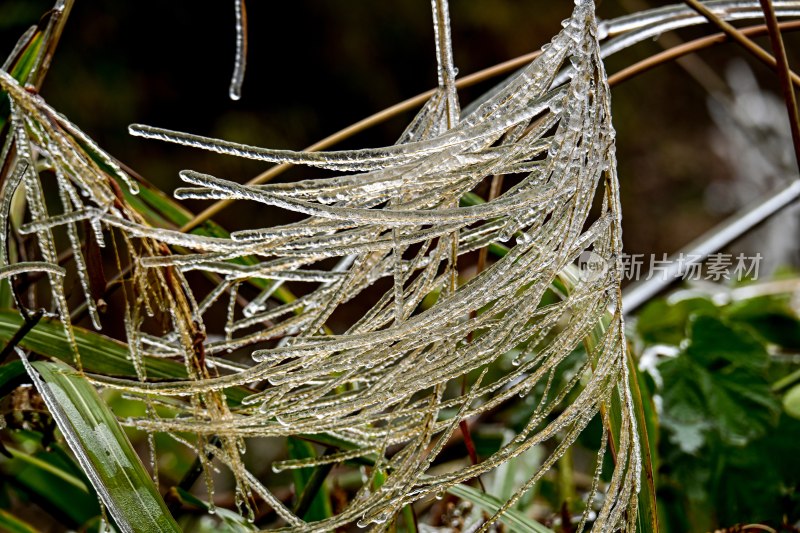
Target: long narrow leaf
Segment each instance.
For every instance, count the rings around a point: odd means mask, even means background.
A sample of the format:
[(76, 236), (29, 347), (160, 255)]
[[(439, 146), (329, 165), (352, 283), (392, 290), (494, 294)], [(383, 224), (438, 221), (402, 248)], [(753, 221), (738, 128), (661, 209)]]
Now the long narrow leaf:
[[(217, 533), (239, 533), (256, 531), (255, 527), (239, 514), (221, 507), (215, 507), (214, 512), (222, 523), (214, 526)], [(209, 512), (211, 508), (207, 502), (200, 499), (179, 487), (174, 489), (174, 495), (182, 504), (195, 507), (204, 511)]]
[(7, 511), (0, 509), (0, 530), (6, 531), (9, 533), (36, 533), (36, 529), (29, 524), (17, 518)]
[[(2, 461), (2, 474), (16, 489), (67, 526), (78, 528), (100, 515), (100, 510), (97, 499), (88, 482), (67, 470), (67, 466), (56, 453), (40, 451), (33, 455), (10, 446), (6, 450), (12, 455), (11, 459)], [(5, 531), (1, 526), (0, 531)], [(0, 519), (0, 525), (4, 524)]]
[[(491, 513), (495, 513), (503, 506), (503, 502), (494, 497), (462, 484), (448, 488), (447, 492), (468, 501), (481, 508)], [(553, 531), (536, 521), (527, 517), (515, 510), (509, 508), (499, 519), (508, 526), (512, 531), (522, 533), (553, 533)]]
[(47, 362), (29, 363), (23, 358), (29, 374), (68, 443), (101, 499), (121, 530), (133, 532), (169, 531), (180, 532), (179, 528), (167, 509), (164, 502), (113, 414), (92, 385), (82, 376), (63, 363)]
[[(308, 509), (303, 518), (309, 522), (320, 521), (333, 515), (328, 488), (326, 486), (323, 479), (319, 485)], [(308, 442), (291, 436), (287, 441), (288, 454), (291, 459), (306, 459), (316, 457), (316, 452), (313, 446)], [(313, 475), (313, 470), (309, 468), (307, 469), (296, 469), (292, 471), (296, 494), (298, 498), (306, 490)]]

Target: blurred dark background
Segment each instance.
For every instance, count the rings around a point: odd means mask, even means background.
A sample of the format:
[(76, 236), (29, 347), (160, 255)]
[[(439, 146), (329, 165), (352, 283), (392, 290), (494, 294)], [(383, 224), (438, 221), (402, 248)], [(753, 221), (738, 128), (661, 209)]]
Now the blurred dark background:
[[(45, 98), (113, 154), (170, 194), (178, 184), (177, 171), (188, 167), (243, 182), (265, 169), (266, 165), (130, 137), (126, 125), (139, 122), (269, 147), (300, 149), (368, 115), (434, 86), (436, 79), (430, 4), (424, 0), (375, 2), (361, 0), (272, 2), (250, 1), (247, 5), (250, 31), (248, 65), (241, 101), (233, 102), (227, 96), (234, 55), (234, 2), (77, 0), (42, 91)], [(710, 184), (723, 191), (731, 181), (735, 163), (711, 149), (715, 128), (709, 117), (707, 88), (724, 78), (726, 67), (734, 57), (746, 58), (765, 90), (780, 94), (774, 75), (730, 43), (702, 52), (696, 61), (711, 79), (700, 84), (676, 63), (666, 64), (612, 89), (614, 122), (618, 132), (618, 156), (623, 198), (625, 245), (629, 253), (672, 252), (717, 222), (734, 207), (706, 194)], [(462, 75), (537, 49), (560, 29), (559, 22), (569, 14), (573, 3), (562, 0), (452, 0), (451, 5), (455, 60)], [(9, 51), (17, 38), (53, 4), (40, 0), (0, 0), (0, 49)], [(342, 147), (380, 146), (394, 142), (414, 113), (408, 113), (349, 140)], [(606, 65), (609, 74), (661, 50), (672, 35), (646, 42), (611, 58)], [(252, 203), (226, 211), (216, 219), (231, 230), (252, 223), (253, 217), (272, 217)], [(668, 2), (649, 0), (604, 1), (598, 6), (599, 17), (607, 18)], [(499, 80), (493, 80), (462, 92), (462, 102), (466, 104)], [(685, 41), (712, 31), (706, 26), (680, 31), (679, 38)], [(787, 49), (797, 50), (798, 36), (788, 36)], [(281, 179), (308, 175), (309, 170), (296, 170)], [(777, 128), (789, 132), (785, 115)], [(197, 212), (205, 206), (197, 202), (189, 206)]]

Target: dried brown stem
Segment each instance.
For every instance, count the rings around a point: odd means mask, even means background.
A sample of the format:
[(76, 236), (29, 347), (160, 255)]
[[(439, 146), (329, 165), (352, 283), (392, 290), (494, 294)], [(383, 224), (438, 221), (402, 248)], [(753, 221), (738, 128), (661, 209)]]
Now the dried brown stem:
[[(734, 26), (720, 18), (703, 4), (697, 0), (684, 0), (686, 4), (709, 20), (713, 24), (720, 28), (727, 36), (742, 46), (755, 57), (768, 66), (774, 69), (778, 64), (777, 59), (762, 48), (762, 47), (747, 37), (744, 33)], [(800, 76), (791, 72), (791, 79), (794, 84), (800, 87)]]
[[(643, 73), (655, 67), (691, 53), (729, 41), (729, 36), (723, 32), (697, 39), (669, 49), (649, 57), (622, 70), (609, 77), (609, 85), (613, 87), (635, 76)], [(768, 28), (764, 25), (741, 28), (738, 32), (746, 36), (755, 37), (767, 34)], [(779, 29), (784, 32), (800, 30), (800, 21), (791, 21), (778, 24)]]
[(760, 0), (769, 32), (770, 40), (777, 61), (776, 70), (783, 94), (787, 110), (798, 168), (800, 171), (800, 121), (795, 92), (790, 78), (791, 74), (785, 48), (775, 12), (771, 0)]

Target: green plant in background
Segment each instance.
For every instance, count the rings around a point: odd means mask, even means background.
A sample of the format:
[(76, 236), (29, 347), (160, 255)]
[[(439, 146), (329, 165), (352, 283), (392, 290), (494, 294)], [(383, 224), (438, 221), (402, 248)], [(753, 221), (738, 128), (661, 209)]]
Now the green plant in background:
[(648, 305), (637, 318), (637, 333), (645, 352), (654, 355), (650, 361), (658, 384), (655, 388), (662, 398), (660, 443), (659, 502), (669, 530), (710, 529), (719, 524), (740, 524), (767, 522), (777, 525), (785, 519), (792, 522), (800, 510), (797, 489), (800, 463), (795, 450), (800, 428), (797, 412), (792, 410), (791, 392), (786, 392), (796, 379), (796, 352), (800, 338), (800, 323), (791, 301), (791, 287), (796, 281), (773, 282), (733, 289), (723, 305), (714, 302), (710, 296), (679, 292), (668, 301), (658, 300)]
[[(5, 361), (0, 367), (0, 391), (8, 405), (0, 525), (15, 532), (35, 529), (15, 510), (37, 505), (70, 528), (134, 531), (275, 529), (326, 531), (348, 528), (417, 531), (434, 524), (472, 532), (504, 527), (514, 531), (641, 529), (675, 531), (747, 522), (794, 523), (795, 466), (779, 467), (792, 441), (797, 399), (793, 361), (776, 362), (775, 354), (795, 350), (798, 320), (784, 293), (742, 297), (734, 289), (726, 306), (703, 298), (651, 303), (636, 320), (635, 350), (628, 351), (622, 318), (620, 208), (604, 56), (674, 26), (698, 22), (681, 6), (596, 24), (593, 2), (580, 0), (564, 27), (530, 64), (462, 112), (459, 103), (446, 0), (432, 1), (440, 84), (395, 146), (323, 153), (270, 150), (135, 124), (134, 134), (280, 165), (244, 185), (193, 171), (183, 171), (176, 198), (218, 201), (197, 217), (128, 170), (36, 94), (72, 3), (59, 4), (49, 19), (23, 37), (0, 73), (4, 109), (0, 222), (0, 277), (5, 279), (0, 325)], [(223, 206), (248, 200), (307, 216), (299, 222), (255, 227), (230, 234), (209, 220)], [(264, 184), (292, 163), (327, 169), (331, 178)], [(236, 1), (238, 53), (230, 97), (240, 95), (246, 41), (244, 3)], [(709, 17), (762, 17), (761, 8), (718, 1)], [(587, 250), (609, 267), (590, 275), (575, 268), (574, 261)], [(651, 355), (654, 381), (636, 367), (641, 348)], [(756, 468), (762, 470), (758, 484), (739, 489)], [(112, 324), (119, 330), (118, 340), (100, 331)], [(792, 2), (778, 5), (779, 14), (794, 14)], [(659, 416), (651, 398), (662, 399)]]

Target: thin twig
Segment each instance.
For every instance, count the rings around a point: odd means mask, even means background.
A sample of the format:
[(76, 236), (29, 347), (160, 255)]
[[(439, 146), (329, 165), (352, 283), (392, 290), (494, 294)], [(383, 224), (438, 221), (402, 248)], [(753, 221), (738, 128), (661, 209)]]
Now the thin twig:
[(27, 317), (24, 317), (24, 322), (18, 329), (0, 352), (0, 364), (4, 363), (5, 361), (14, 349), (23, 339), (38, 323), (41, 319), (44, 313), (43, 309), (39, 309), (31, 315)]
[(795, 92), (790, 79), (791, 72), (789, 66), (785, 48), (775, 12), (771, 0), (760, 0), (769, 32), (770, 40), (777, 62), (776, 70), (783, 94), (787, 110), (798, 168), (800, 171), (800, 119)]
[[(697, 51), (727, 42), (730, 38), (725, 32), (700, 38), (671, 48), (647, 58), (621, 70), (609, 77), (609, 85), (613, 87), (633, 77), (648, 71), (657, 66)], [(769, 33), (766, 24), (744, 28), (738, 30), (741, 34), (752, 37), (757, 37)], [(783, 32), (800, 30), (800, 21), (791, 21), (778, 24), (779, 28)]]
[[(676, 59), (676, 63), (693, 78), (713, 97), (717, 94), (727, 94), (731, 91), (727, 84), (717, 72), (705, 61), (698, 55), (692, 54)], [(684, 41), (674, 32), (667, 32), (658, 37), (658, 42), (663, 49), (671, 49), (683, 45)], [(631, 13), (635, 13), (647, 11), (653, 7), (644, 0), (620, 0), (620, 4)]]
[[(176, 487), (190, 493), (193, 486), (202, 473), (204, 468), (202, 459), (198, 455)], [(214, 456), (213, 449), (217, 448), (221, 442), (218, 436), (214, 435), (208, 440), (209, 449), (206, 453), (206, 461), (211, 461)], [(180, 509), (181, 501), (174, 501), (169, 504), (169, 511), (174, 514)]]
[[(684, 0), (686, 4), (709, 20), (713, 24), (720, 28), (723, 32), (768, 66), (774, 69), (779, 62), (759, 45), (750, 39), (742, 32), (737, 28), (719, 17), (715, 14), (706, 6), (697, 0)], [(791, 77), (793, 83), (800, 88), (800, 76), (792, 72)]]

